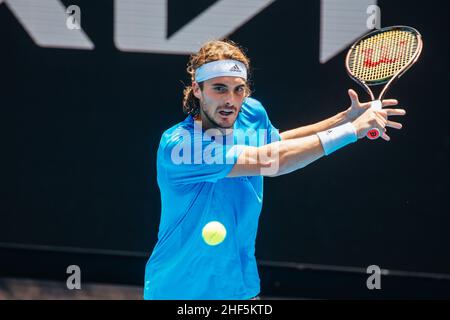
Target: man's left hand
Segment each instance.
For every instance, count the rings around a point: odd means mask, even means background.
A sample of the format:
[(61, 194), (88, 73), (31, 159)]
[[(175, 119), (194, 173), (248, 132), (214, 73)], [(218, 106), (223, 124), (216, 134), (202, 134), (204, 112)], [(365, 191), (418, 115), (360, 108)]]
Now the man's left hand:
[[(367, 110), (371, 107), (371, 102), (360, 102), (357, 93), (352, 89), (348, 89), (348, 93), (351, 100), (351, 105), (346, 111), (346, 115), (347, 121), (353, 122), (355, 120)], [(390, 106), (394, 106), (398, 104), (398, 101), (395, 99), (386, 99), (382, 101), (382, 107)], [(392, 109), (399, 113), (404, 115), (404, 110), (400, 109)], [(387, 111), (389, 109), (383, 109)], [(391, 112), (388, 112), (388, 116), (389, 114)]]

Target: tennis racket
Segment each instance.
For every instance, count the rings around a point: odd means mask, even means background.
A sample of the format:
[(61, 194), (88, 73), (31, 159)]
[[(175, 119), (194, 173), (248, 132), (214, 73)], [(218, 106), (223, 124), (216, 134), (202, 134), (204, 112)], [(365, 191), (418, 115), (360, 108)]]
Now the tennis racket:
[[(371, 100), (371, 108), (378, 110), (382, 109), (382, 99), (386, 92), (393, 82), (404, 74), (419, 58), (423, 44), (420, 33), (414, 28), (406, 26), (392, 26), (373, 31), (365, 35), (355, 42), (349, 50), (346, 57), (346, 69), (350, 77), (356, 82), (363, 87), (370, 96)], [(372, 140), (377, 139), (382, 134), (376, 127), (367, 132), (367, 137)], [(370, 87), (385, 84), (376, 100)]]

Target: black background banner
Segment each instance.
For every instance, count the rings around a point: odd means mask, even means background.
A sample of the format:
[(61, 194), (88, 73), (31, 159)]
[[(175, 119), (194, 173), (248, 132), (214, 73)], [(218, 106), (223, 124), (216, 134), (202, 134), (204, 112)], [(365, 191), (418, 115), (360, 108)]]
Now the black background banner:
[[(183, 84), (190, 82), (186, 72), (187, 55), (120, 51), (114, 44), (113, 1), (73, 1), (62, 3), (79, 5), (82, 11), (82, 27), (96, 46), (93, 50), (46, 48), (37, 46), (4, 3), (0, 5), (1, 67), (0, 117), (1, 121), (0, 242), (4, 244), (26, 244), (150, 253), (156, 241), (160, 211), (160, 196), (156, 181), (156, 152), (162, 131), (184, 119), (181, 104)], [(298, 171), (281, 177), (265, 179), (265, 194), (256, 249), (257, 259), (364, 267), (375, 264), (383, 268), (426, 272), (449, 273), (450, 215), (448, 189), (450, 157), (448, 31), (446, 13), (442, 3), (402, 1), (379, 1), (382, 13), (382, 26), (405, 24), (417, 28), (423, 35), (424, 49), (420, 61), (391, 88), (386, 98), (397, 98), (408, 115), (397, 119), (403, 123), (403, 130), (390, 130), (391, 142), (362, 140)], [(231, 34), (230, 38), (246, 48), (252, 63), (253, 96), (263, 103), (273, 124), (282, 131), (323, 120), (349, 107), (348, 88), (355, 88), (365, 102), (368, 96), (347, 76), (344, 66), (345, 49), (323, 65), (319, 61), (320, 39), (320, 1), (279, 1), (270, 5)], [(169, 2), (168, 34), (172, 34), (216, 1)]]

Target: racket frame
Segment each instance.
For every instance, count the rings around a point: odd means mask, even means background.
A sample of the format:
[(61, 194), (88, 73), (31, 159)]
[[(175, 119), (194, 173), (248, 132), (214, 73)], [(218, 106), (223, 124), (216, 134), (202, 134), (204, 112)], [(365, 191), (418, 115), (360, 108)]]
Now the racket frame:
[[(408, 26), (398, 25), (375, 30), (366, 34), (357, 40), (351, 47), (348, 51), (345, 61), (346, 70), (350, 77), (352, 79), (356, 82), (361, 85), (371, 98), (371, 100), (375, 100), (375, 96), (369, 86), (374, 86), (381, 85), (387, 83), (384, 87), (379, 95), (377, 100), (381, 100), (384, 96), (390, 86), (406, 72), (418, 59), (421, 53), (423, 47), (423, 43), (421, 35), (416, 29)], [(357, 45), (362, 41), (375, 35), (389, 31), (393, 30), (403, 30), (411, 32), (415, 34), (417, 38), (417, 48), (414, 54), (410, 60), (405, 66), (400, 69), (390, 77), (384, 79), (379, 81), (374, 81), (369, 83), (353, 75), (350, 69), (349, 63), (351, 54)]]
[[(408, 26), (398, 25), (375, 30), (364, 35), (355, 42), (348, 51), (346, 56), (345, 63), (346, 70), (351, 79), (352, 79), (364, 88), (364, 89), (369, 95), (372, 101), (371, 108), (378, 110), (382, 110), (382, 105), (381, 101), (390, 86), (406, 72), (418, 59), (421, 53), (423, 47), (423, 43), (421, 35), (416, 29)], [(417, 41), (417, 47), (413, 55), (410, 59), (409, 62), (390, 77), (375, 81), (365, 81), (353, 75), (350, 69), (350, 57), (356, 46), (362, 41), (375, 35), (394, 30), (404, 30), (415, 34)], [(373, 128), (367, 133), (367, 137), (372, 140), (376, 139), (381, 136), (381, 132), (377, 128)], [(376, 100), (374, 94), (370, 87), (373, 86), (381, 85), (385, 84), (384, 88), (381, 91), (377, 99)]]

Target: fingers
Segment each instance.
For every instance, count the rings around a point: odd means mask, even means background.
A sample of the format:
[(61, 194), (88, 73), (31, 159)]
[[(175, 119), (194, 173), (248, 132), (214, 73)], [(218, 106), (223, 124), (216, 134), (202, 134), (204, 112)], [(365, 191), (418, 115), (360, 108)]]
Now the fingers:
[(386, 141), (390, 141), (391, 138), (385, 133), (384, 132), (381, 136), (381, 138), (385, 140)]
[(384, 110), (387, 114), (389, 116), (393, 116), (398, 115), (402, 116), (406, 114), (406, 111), (403, 109), (384, 109)]
[(384, 119), (383, 117), (378, 114), (377, 115), (375, 119), (376, 123), (376, 125), (382, 134), (381, 137), (382, 138), (386, 141), (390, 141), (392, 139), (387, 135), (386, 131), (386, 127), (392, 127), (390, 128), (400, 129), (402, 128), (402, 124)]
[(400, 129), (402, 128), (402, 124), (397, 122), (391, 121), (388, 120), (386, 124), (387, 127), (390, 127), (396, 129)]
[(359, 104), (359, 99), (357, 94), (353, 89), (349, 89), (348, 92), (349, 96), (351, 100), (352, 104)]
[(383, 107), (388, 106), (393, 106), (398, 104), (398, 100), (394, 99), (385, 99), (387, 100), (382, 100), (382, 105)]
[[(389, 112), (385, 112), (388, 110), (385, 110), (381, 111), (377, 111), (376, 113), (378, 121), (379, 119), (379, 124), (382, 124), (384, 129), (384, 127), (388, 127), (396, 129), (402, 129), (402, 124), (398, 122), (388, 120), (387, 118), (389, 114)], [(403, 110), (396, 113), (394, 111), (395, 115), (401, 115)], [(391, 109), (394, 110), (396, 109)]]
[[(379, 118), (383, 122), (384, 126), (390, 127), (396, 129), (400, 129), (402, 128), (402, 124), (398, 122), (388, 120), (387, 117), (390, 115), (402, 115), (406, 113), (405, 110), (401, 109), (387, 109), (380, 111), (376, 111), (376, 113)], [(391, 110), (391, 112), (388, 111)]]
[(387, 116), (383, 116), (385, 115), (378, 113), (380, 112), (376, 112), (375, 115), (376, 119), (378, 119), (381, 125), (382, 123), (384, 129), (384, 126), (386, 126), (386, 124), (388, 120), (387, 121)]
[[(387, 109), (368, 111), (367, 115), (370, 119), (369, 122), (372, 128), (376, 128), (380, 131), (382, 140), (389, 141), (391, 140), (390, 136), (386, 134), (387, 127), (398, 129), (402, 129), (402, 124), (398, 122), (388, 120), (388, 117), (398, 115), (402, 116), (406, 114), (406, 111), (403, 109), (398, 109), (391, 108)], [(399, 102), (394, 99), (389, 99), (382, 102), (384, 106), (389, 105), (395, 105)], [(349, 91), (349, 95), (351, 95), (350, 90)]]
[(370, 123), (371, 124), (371, 128), (374, 128), (378, 129), (380, 133), (384, 133), (386, 131), (385, 126), (385, 121), (380, 116), (376, 115)]
[(379, 111), (375, 111), (377, 115), (379, 115), (385, 119), (386, 121), (387, 119), (388, 114), (387, 114), (386, 110), (377, 110)]

